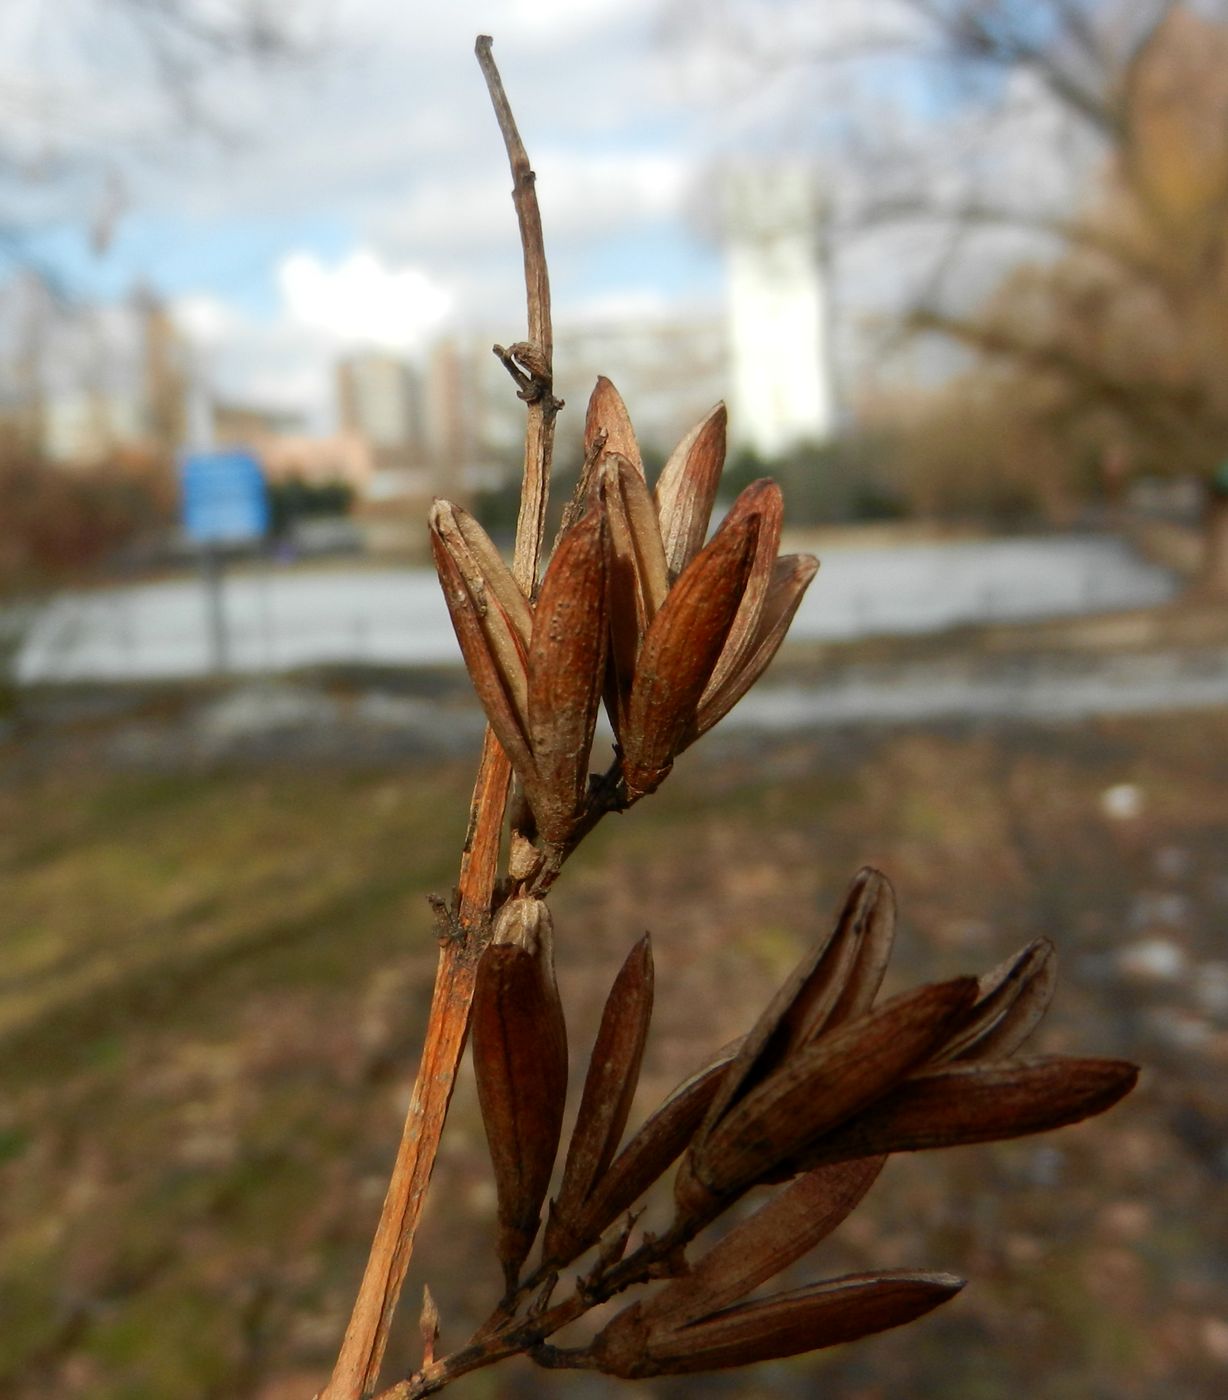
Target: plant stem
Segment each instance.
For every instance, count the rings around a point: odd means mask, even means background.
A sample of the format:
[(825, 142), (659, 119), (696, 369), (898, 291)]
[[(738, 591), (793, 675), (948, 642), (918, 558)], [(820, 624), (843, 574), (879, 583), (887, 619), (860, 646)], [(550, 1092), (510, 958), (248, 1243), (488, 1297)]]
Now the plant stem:
[(556, 415), (563, 404), (553, 396), (552, 358), (553, 346), (549, 279), (534, 175), (491, 51), (492, 39), (484, 34), (476, 39), (475, 52), (484, 76), (505, 145), (513, 177), (513, 194), (522, 245), (527, 304), (528, 342), (504, 352), (495, 347), (502, 359), (509, 355), (528, 374), (519, 392), (528, 405), (525, 443), (524, 472), (512, 573), (529, 596), (535, 591), (544, 531)]
[[(375, 1391), (393, 1316), (412, 1254), (414, 1240), (467, 1035), (476, 970), (496, 902), (496, 878), (512, 769), (490, 728), (486, 730), (472, 801), (470, 823), (461, 860), (453, 914), (444, 933), (421, 1059), (396, 1159), (366, 1267), (334, 1371), (318, 1400), (359, 1400)], [(528, 597), (534, 593), (541, 559), (555, 419), (561, 404), (552, 394), (552, 336), (548, 278), (533, 174), (490, 51), (491, 39), (482, 36), (476, 47), (514, 174), (514, 197), (524, 255), (529, 343), (512, 347), (511, 360), (528, 371), (521, 394), (527, 405), (524, 471), (512, 573)]]
[(510, 767), (494, 736), (487, 730), (475, 786), (470, 831), (462, 857), (454, 925), (444, 934), (421, 1059), (396, 1159), (367, 1264), (335, 1369), (319, 1400), (355, 1400), (374, 1391), (392, 1319), (413, 1251), (413, 1242), (433, 1167), (467, 1034), (475, 975), (492, 904)]
[[(647, 1238), (632, 1255), (587, 1279), (584, 1287), (540, 1314), (518, 1320), (510, 1319), (491, 1333), (453, 1353), (427, 1365), (415, 1375), (380, 1393), (376, 1400), (419, 1400), (436, 1392), (464, 1374), (487, 1367), (510, 1356), (534, 1351), (546, 1338), (585, 1315), (589, 1310), (627, 1288), (656, 1275), (657, 1268), (684, 1244), (690, 1232), (674, 1229), (661, 1236)], [(555, 1365), (583, 1366), (585, 1352), (556, 1353)]]

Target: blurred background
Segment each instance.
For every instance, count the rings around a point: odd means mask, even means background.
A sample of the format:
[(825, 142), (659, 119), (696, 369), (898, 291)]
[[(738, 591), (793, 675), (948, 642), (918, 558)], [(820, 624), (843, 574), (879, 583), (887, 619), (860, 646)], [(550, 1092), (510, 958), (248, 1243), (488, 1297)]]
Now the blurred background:
[[(867, 861), (894, 878), (903, 915), (893, 987), (987, 967), (1040, 933), (1059, 943), (1065, 974), (1039, 1050), (1128, 1055), (1145, 1066), (1140, 1090), (1105, 1119), (1041, 1139), (900, 1161), (796, 1280), (901, 1265), (966, 1271), (973, 1286), (930, 1320), (850, 1349), (714, 1377), (637, 1386), (653, 1396), (1082, 1400), (1221, 1395), (1228, 1380), (1228, 946), (1228, 5), (1214, 0), (572, 0), (413, 6), (375, 0), (9, 0), (0, 9), (0, 1227), (0, 1398), (307, 1400), (328, 1374), (366, 1256), (416, 1061), (436, 954), (425, 894), (452, 886), (481, 728), (425, 550), (425, 509), (436, 494), (465, 502), (503, 543), (514, 528), (524, 410), (490, 345), (524, 338), (524, 287), (506, 159), (471, 46), (488, 31), (537, 176), (554, 297), (559, 503), (578, 472), (584, 403), (599, 372), (623, 391), (651, 472), (719, 398), (731, 412), (725, 499), (763, 473), (785, 487), (788, 547), (818, 552), (823, 566), (770, 676), (677, 769), (661, 796), (593, 836), (558, 890), (559, 960), (578, 1079), (613, 970), (646, 926), (656, 939), (658, 1008), (638, 1111), (749, 1023)], [(469, 1080), (461, 1083), (387, 1376), (415, 1367), (415, 1295), (429, 1277), (450, 1346), (481, 1318), (499, 1288), (488, 1254), (494, 1199)], [(474, 1396), (631, 1393), (623, 1384), (511, 1365), (463, 1383)]]

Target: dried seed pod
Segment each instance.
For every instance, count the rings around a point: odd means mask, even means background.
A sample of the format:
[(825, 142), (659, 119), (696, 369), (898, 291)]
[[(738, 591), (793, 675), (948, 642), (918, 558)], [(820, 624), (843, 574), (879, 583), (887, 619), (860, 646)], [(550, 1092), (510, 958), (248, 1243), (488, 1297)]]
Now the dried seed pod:
[(752, 645), (746, 651), (737, 669), (730, 671), (719, 684), (711, 683), (706, 688), (697, 712), (694, 738), (701, 736), (727, 714), (757, 681), (774, 658), (782, 643), (803, 597), (819, 566), (817, 559), (807, 555), (789, 555), (776, 559)]
[(679, 1085), (641, 1127), (597, 1181), (575, 1217), (565, 1221), (553, 1211), (547, 1229), (543, 1261), (561, 1268), (586, 1250), (664, 1174), (691, 1141), (736, 1052), (736, 1044), (718, 1053), (714, 1060)]
[(531, 633), (532, 615), (529, 603), (493, 542), (476, 519), (461, 507), (445, 500), (437, 500), (432, 507), (431, 523), (460, 569), (472, 594), (476, 597), (485, 595), (502, 610), (523, 647), (527, 647)]
[(528, 737), (528, 698), (527, 643), (493, 592), (474, 582), (468, 571), (473, 559), (455, 525), (456, 511), (448, 502), (437, 501), (431, 512), (431, 547), (444, 596), (469, 674), (492, 729), (522, 781), (531, 784), (536, 775)]
[(569, 834), (586, 795), (589, 758), (605, 671), (608, 540), (604, 513), (594, 505), (560, 540), (544, 576), (534, 613), (528, 665), (528, 730), (534, 764), (534, 777), (525, 786), (540, 832), (548, 840), (562, 844)]
[(1050, 941), (1042, 938), (1034, 941), (979, 979), (978, 999), (971, 1009), (968, 1024), (960, 1028), (935, 1059), (934, 1063), (972, 1059), (983, 1060), (1004, 1058), (1012, 1054), (1027, 1039), (1046, 1011), (1056, 986), (1057, 970), (1056, 951)]
[(643, 1314), (652, 1327), (680, 1327), (737, 1302), (767, 1280), (783, 1271), (830, 1234), (858, 1205), (876, 1179), (887, 1158), (880, 1156), (817, 1168), (797, 1178), (726, 1235), (683, 1276), (673, 1280), (642, 1304)]
[(640, 648), (650, 624), (664, 602), (669, 585), (655, 510), (641, 472), (619, 454), (606, 454), (598, 470), (598, 481), (608, 517), (611, 546), (609, 601), (611, 678), (610, 713), (616, 735), (622, 731)]
[(882, 984), (894, 944), (896, 913), (896, 898), (891, 882), (880, 872), (864, 866), (852, 883), (841, 918), (850, 922), (857, 949), (852, 966), (839, 998), (828, 1019), (827, 1026), (834, 1027), (869, 1011)]
[(720, 656), (701, 697), (701, 703), (741, 669), (754, 646), (779, 547), (783, 518), (783, 501), (779, 486), (768, 477), (749, 484), (737, 497), (724, 522), (726, 527), (733, 527), (743, 519), (755, 518), (758, 522), (755, 551), (739, 605)]
[(567, 839), (587, 792), (587, 765), (605, 672), (608, 542), (604, 513), (596, 504), (561, 535), (544, 578), (536, 610), (531, 608), (487, 537), (472, 518), (449, 502), (437, 501), (431, 515), (432, 548), (445, 597), (466, 664), (492, 728), (511, 761), (544, 838), (560, 844)]
[(565, 1023), (554, 974), (552, 921), (544, 903), (531, 897), (510, 900), (499, 913), (492, 939), (479, 964), (472, 1009), (472, 1046), (479, 1100), (494, 1172), (499, 1226), (497, 1250), (509, 1292), (514, 1286), (537, 1229), (560, 1138), (567, 1083), (567, 1048)]
[(884, 974), (894, 937), (895, 901), (891, 883), (879, 872), (864, 867), (851, 882), (831, 933), (807, 954), (786, 980), (748, 1033), (704, 1121), (707, 1131), (736, 1098), (741, 1098), (783, 1063), (787, 1056), (817, 1038), (825, 1028), (868, 1011)]
[(724, 463), (726, 448), (727, 416), (725, 405), (720, 403), (684, 437), (665, 464), (655, 486), (654, 497), (670, 580), (674, 580), (703, 546)]
[(804, 1167), (873, 1154), (926, 1149), (1013, 1138), (1064, 1126), (1105, 1111), (1131, 1090), (1137, 1079), (1138, 1067), (1125, 1061), (1057, 1057), (989, 1063), (961, 1062), (928, 1069), (905, 1080), (865, 1112), (815, 1144), (798, 1159)]
[(604, 434), (587, 444), (580, 471), (571, 497), (562, 511), (559, 528), (553, 548), (557, 548), (560, 539), (590, 507), (597, 493), (597, 479), (598, 469), (604, 453)]
[(865, 1109), (932, 1054), (973, 1000), (977, 984), (973, 978), (960, 978), (900, 995), (874, 1011), (823, 1035), (784, 1060), (764, 1081), (736, 1100), (696, 1137), (679, 1170), (675, 1190), (679, 1222), (693, 1229), (713, 1218), (734, 1197), (757, 1182), (772, 1179), (780, 1167), (793, 1174), (792, 1163), (821, 1136)]
[(670, 589), (655, 508), (642, 475), (622, 454), (607, 453), (603, 458), (599, 474), (610, 522), (613, 554), (617, 564), (616, 577), (629, 579), (641, 635), (645, 632)]
[(599, 1370), (625, 1378), (686, 1373), (746, 1365), (848, 1342), (914, 1320), (949, 1299), (963, 1287), (963, 1280), (943, 1273), (900, 1271), (871, 1275), (857, 1275), (820, 1283), (725, 1310), (681, 1328), (653, 1330), (644, 1319), (642, 1304), (636, 1304), (617, 1315), (593, 1341), (590, 1353)]
[(623, 774), (630, 797), (636, 798), (654, 790), (667, 775), (685, 735), (693, 730), (699, 700), (728, 636), (752, 562), (758, 528), (758, 517), (750, 516), (720, 530), (684, 571), (649, 626), (637, 659), (625, 718), (620, 733)]
[(557, 1196), (552, 1205), (543, 1243), (544, 1258), (553, 1259), (575, 1233), (573, 1222), (578, 1221), (594, 1185), (609, 1167), (624, 1131), (636, 1089), (652, 1011), (653, 991), (653, 960), (647, 934), (630, 952), (615, 980), (605, 1006), (590, 1062)]
[(593, 450), (599, 435), (605, 435), (604, 452), (621, 455), (637, 470), (642, 480), (644, 475), (642, 461), (633, 427), (624, 400), (611, 381), (604, 376), (598, 376), (587, 406), (584, 430), (584, 448), (586, 457)]

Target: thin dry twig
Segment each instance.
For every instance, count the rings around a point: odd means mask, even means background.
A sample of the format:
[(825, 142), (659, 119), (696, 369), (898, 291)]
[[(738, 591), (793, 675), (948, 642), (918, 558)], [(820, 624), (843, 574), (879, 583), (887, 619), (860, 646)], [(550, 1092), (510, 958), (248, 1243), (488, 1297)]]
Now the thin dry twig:
[[(421, 1060), (397, 1156), (367, 1264), (334, 1372), (318, 1400), (357, 1400), (375, 1390), (393, 1316), (412, 1254), (415, 1236), (467, 1035), (478, 959), (487, 940), (495, 901), (498, 860), (512, 769), (503, 750), (488, 727), (476, 776), (469, 828), (461, 861), (453, 911), (447, 916)], [(512, 372), (527, 406), (524, 471), (513, 566), (514, 577), (528, 596), (535, 590), (542, 552), (555, 419), (562, 405), (552, 393), (552, 333), (548, 276), (534, 176), (491, 53), (491, 39), (482, 35), (475, 46), (509, 156), (524, 259), (529, 340), (497, 351)]]
[(535, 589), (544, 533), (555, 420), (562, 403), (553, 396), (553, 343), (548, 270), (533, 172), (491, 52), (492, 38), (479, 35), (474, 48), (485, 78), (508, 155), (514, 182), (513, 197), (520, 229), (528, 307), (528, 341), (493, 349), (512, 374), (528, 407), (522, 492), (512, 573), (530, 597)]

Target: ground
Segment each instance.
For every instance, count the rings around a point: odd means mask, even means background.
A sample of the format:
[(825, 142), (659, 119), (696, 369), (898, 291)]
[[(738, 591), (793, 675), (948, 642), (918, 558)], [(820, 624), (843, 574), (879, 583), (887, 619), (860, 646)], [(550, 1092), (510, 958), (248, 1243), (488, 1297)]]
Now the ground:
[[(1015, 722), (838, 728), (777, 738), (714, 734), (681, 762), (659, 797), (599, 829), (568, 871), (556, 898), (560, 971), (578, 1084), (595, 1015), (620, 958), (646, 927), (656, 947), (658, 1006), (636, 1113), (645, 1112), (711, 1048), (744, 1030), (865, 862), (887, 871), (903, 913), (889, 989), (986, 967), (1041, 932), (1061, 947), (1063, 980), (1037, 1049), (1132, 1056), (1145, 1066), (1139, 1091), (1103, 1119), (1045, 1137), (894, 1161), (858, 1213), (798, 1271), (798, 1281), (879, 1267), (924, 1266), (966, 1273), (971, 1286), (938, 1314), (896, 1334), (795, 1362), (640, 1388), (642, 1396), (796, 1397), (933, 1400), (1154, 1400), (1219, 1395), (1228, 1366), (1228, 1157), (1223, 1076), (1228, 1063), (1228, 715), (1221, 711), (1064, 725)], [(310, 770), (265, 751), (245, 759), (144, 763), (113, 743), (121, 719), (87, 718), (47, 735), (19, 733), (0, 753), (0, 1295), (0, 1395), (7, 1400), (307, 1400), (328, 1371), (365, 1257), (412, 1076), (435, 957), (426, 893), (448, 890), (464, 823), (472, 761), (382, 753), (316, 755)], [(388, 1375), (415, 1365), (415, 1296), (428, 1277), (453, 1345), (498, 1290), (489, 1250), (494, 1202), (470, 1082), (459, 1089)], [(630, 1395), (621, 1383), (544, 1373), (517, 1362), (457, 1386), (457, 1396)]]

